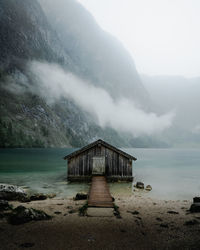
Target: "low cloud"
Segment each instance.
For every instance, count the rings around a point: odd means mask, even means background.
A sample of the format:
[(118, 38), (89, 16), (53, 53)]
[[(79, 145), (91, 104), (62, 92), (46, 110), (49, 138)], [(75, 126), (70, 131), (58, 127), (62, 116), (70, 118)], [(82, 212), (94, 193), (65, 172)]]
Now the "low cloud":
[(49, 102), (53, 102), (64, 97), (73, 100), (79, 107), (93, 116), (97, 124), (104, 128), (106, 127), (110, 127), (118, 131), (127, 132), (131, 133), (134, 136), (145, 135), (150, 135), (161, 132), (171, 126), (174, 114), (172, 112), (159, 116), (154, 113), (147, 113), (141, 109), (137, 108), (133, 101), (124, 98), (118, 99), (116, 102), (105, 89), (95, 86), (90, 83), (83, 80), (70, 73), (67, 72), (57, 65), (38, 62), (33, 62), (29, 65), (32, 73), (37, 77), (37, 81), (39, 85), (40, 93)]

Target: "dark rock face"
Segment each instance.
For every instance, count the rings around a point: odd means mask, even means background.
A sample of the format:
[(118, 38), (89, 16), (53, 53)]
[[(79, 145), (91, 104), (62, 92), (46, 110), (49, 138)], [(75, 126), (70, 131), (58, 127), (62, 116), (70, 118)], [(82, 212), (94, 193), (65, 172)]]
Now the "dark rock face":
[(30, 221), (48, 220), (51, 219), (51, 216), (47, 215), (45, 212), (31, 208), (27, 208), (23, 206), (17, 206), (19, 207), (15, 208), (9, 217), (8, 221), (9, 221), (10, 224), (17, 225), (26, 223)]
[(136, 184), (136, 188), (143, 189), (144, 189), (144, 183), (142, 182), (137, 182)]
[[(99, 28), (92, 17), (77, 1), (65, 0), (61, 4), (61, 8), (51, 9), (51, 1), (23, 0), (1, 0), (0, 9), (0, 85), (1, 103), (0, 116), (3, 121), (0, 125), (6, 137), (0, 143), (0, 147), (44, 147), (55, 146), (59, 147), (68, 146), (79, 147), (88, 143), (95, 138), (101, 138), (118, 146), (145, 145), (142, 138), (138, 143), (136, 139), (127, 139), (112, 128), (108, 128), (104, 129), (96, 124), (95, 120), (78, 107), (71, 99), (63, 99), (55, 103), (55, 105), (49, 105), (41, 96), (41, 86), (37, 82), (34, 75), (30, 72), (28, 64), (31, 61), (41, 61), (49, 63), (55, 63), (76, 75), (92, 83), (105, 89), (116, 99), (121, 96), (126, 97), (132, 100), (133, 95), (135, 101), (148, 108), (146, 104), (149, 96), (142, 84), (133, 60), (129, 54), (117, 40)], [(21, 96), (3, 87), (10, 87), (8, 79), (10, 76), (17, 87), (23, 87), (26, 91)], [(8, 138), (8, 124), (12, 132)], [(63, 3), (67, 4), (67, 8), (62, 8)], [(20, 120), (21, 129), (17, 128)], [(40, 5), (44, 2), (43, 11)], [(37, 90), (35, 93), (32, 88)], [(60, 1), (56, 2), (57, 6)], [(60, 9), (58, 14), (57, 9)]]
[(51, 1), (39, 0), (40, 3), (48, 19), (52, 26), (57, 32), (62, 43), (65, 49), (70, 56), (77, 67), (77, 74), (104, 88), (115, 98), (122, 96), (139, 101), (144, 100), (146, 104), (149, 100), (149, 95), (143, 86), (133, 60), (128, 52), (119, 41), (106, 32), (101, 29), (95, 21), (91, 14), (81, 5), (77, 1), (69, 0), (57, 0), (55, 8)]
[(190, 208), (190, 212), (193, 213), (200, 212), (200, 203), (193, 203)]
[(9, 71), (15, 68), (22, 69), (26, 59), (40, 59), (49, 61), (60, 62), (64, 61), (63, 55), (65, 55), (59, 45), (59, 42), (56, 34), (49, 25), (47, 20), (40, 6), (36, 0), (8, 0), (6, 1), (1, 1), (0, 8), (0, 22), (1, 20), (0, 32), (1, 36), (0, 37), (0, 66)]
[(74, 199), (75, 200), (86, 200), (88, 196), (86, 193), (77, 193)]
[(0, 199), (5, 200), (20, 200), (27, 196), (26, 195), (25, 191), (19, 187), (12, 185), (4, 184), (0, 184)]

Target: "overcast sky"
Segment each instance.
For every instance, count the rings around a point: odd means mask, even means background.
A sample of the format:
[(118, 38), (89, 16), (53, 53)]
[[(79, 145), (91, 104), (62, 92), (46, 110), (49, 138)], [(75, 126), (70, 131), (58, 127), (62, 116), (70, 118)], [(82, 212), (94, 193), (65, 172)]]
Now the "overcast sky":
[(190, 77), (200, 76), (200, 0), (77, 0), (81, 3), (91, 12), (100, 26), (105, 30), (117, 37), (131, 53), (134, 59), (138, 72), (150, 75), (180, 75)]

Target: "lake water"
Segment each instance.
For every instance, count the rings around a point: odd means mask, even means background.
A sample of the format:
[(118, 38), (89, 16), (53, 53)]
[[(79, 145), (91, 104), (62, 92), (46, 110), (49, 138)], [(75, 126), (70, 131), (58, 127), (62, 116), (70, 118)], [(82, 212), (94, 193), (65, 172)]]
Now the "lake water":
[[(129, 149), (122, 149), (139, 159), (133, 163), (133, 172), (135, 177), (134, 181), (143, 181), (145, 185), (149, 184), (153, 187), (152, 191), (147, 194), (150, 196), (165, 199), (176, 199), (180, 200), (185, 199), (191, 199), (195, 196), (200, 195), (200, 149), (140, 149), (133, 148)], [(87, 191), (90, 186), (86, 183), (67, 183), (67, 164), (63, 157), (75, 149), (0, 149), (0, 183), (8, 183), (21, 186), (25, 186), (34, 192), (55, 193), (60, 197), (71, 197), (80, 191)], [(118, 193), (131, 193), (132, 187), (132, 183), (115, 183), (110, 185), (111, 191), (113, 194)]]

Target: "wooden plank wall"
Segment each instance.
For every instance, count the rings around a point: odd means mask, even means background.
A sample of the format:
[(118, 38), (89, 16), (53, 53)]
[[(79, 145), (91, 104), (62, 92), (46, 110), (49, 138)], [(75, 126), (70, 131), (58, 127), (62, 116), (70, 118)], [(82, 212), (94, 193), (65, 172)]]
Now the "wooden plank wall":
[(100, 146), (97, 145), (81, 154), (74, 157), (69, 160), (68, 161), (68, 175), (75, 176), (88, 176), (92, 175), (92, 164), (93, 164), (92, 160), (94, 156), (104, 156), (105, 158), (106, 170), (106, 176), (127, 177), (131, 177), (132, 175), (132, 161), (131, 161), (122, 155), (114, 151), (103, 146), (98, 147)]

